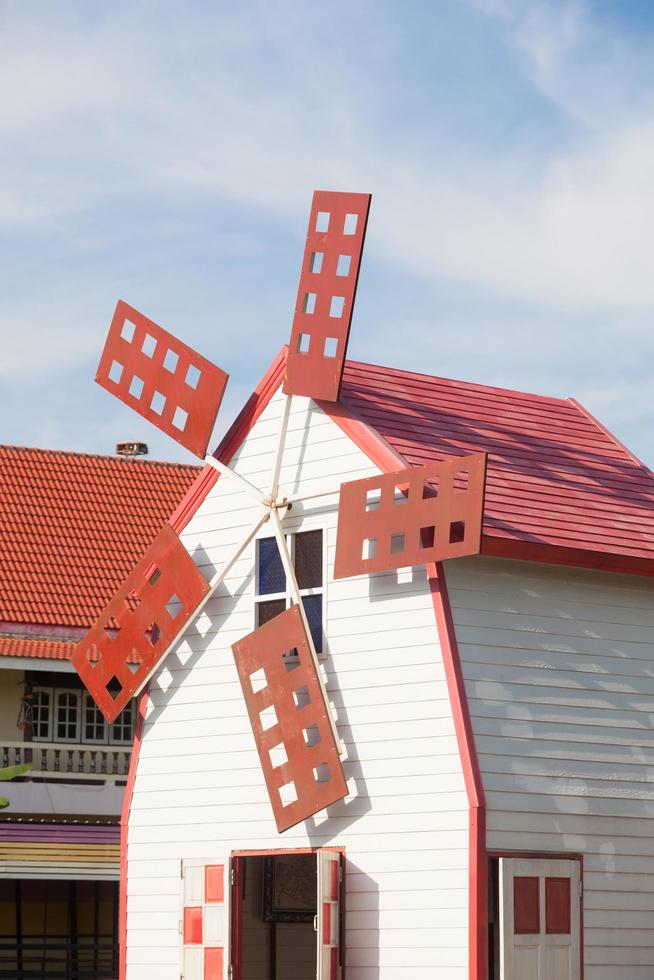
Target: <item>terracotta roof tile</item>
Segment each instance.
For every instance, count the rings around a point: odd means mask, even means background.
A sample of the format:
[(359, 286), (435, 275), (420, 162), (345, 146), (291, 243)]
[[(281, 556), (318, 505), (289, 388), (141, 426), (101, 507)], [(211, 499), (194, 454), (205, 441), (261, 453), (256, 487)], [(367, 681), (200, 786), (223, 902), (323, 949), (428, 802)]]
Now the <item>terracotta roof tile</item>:
[[(0, 445), (0, 622), (86, 628), (91, 624), (168, 519), (197, 476), (199, 467), (179, 464)], [(51, 652), (31, 655), (51, 657), (59, 655)]]
[(20, 637), (0, 637), (0, 657), (10, 656), (19, 657), (30, 657), (57, 660), (69, 660), (76, 645), (74, 642), (24, 638)]

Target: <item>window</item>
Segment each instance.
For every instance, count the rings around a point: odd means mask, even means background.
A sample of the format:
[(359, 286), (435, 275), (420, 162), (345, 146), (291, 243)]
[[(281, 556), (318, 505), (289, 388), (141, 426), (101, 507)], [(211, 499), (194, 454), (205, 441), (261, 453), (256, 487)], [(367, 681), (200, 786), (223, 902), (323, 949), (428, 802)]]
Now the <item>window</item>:
[[(286, 539), (294, 566), (297, 582), (316, 651), (321, 654), (323, 647), (324, 619), (323, 605), (324, 589), (323, 534), (321, 528), (287, 535)], [(275, 537), (266, 537), (257, 540), (256, 596), (255, 601), (255, 626), (261, 626), (291, 606), (293, 602)]]
[(107, 741), (106, 724), (105, 719), (90, 695), (85, 692), (84, 699), (84, 726), (83, 737), (85, 742), (96, 742), (103, 743)]
[(115, 720), (111, 727), (111, 742), (115, 744), (118, 743), (131, 743), (134, 736), (134, 712), (135, 703), (132, 699), (125, 707)]
[(35, 688), (33, 692), (32, 713), (32, 732), (34, 741), (73, 742), (95, 744), (131, 744), (134, 736), (135, 718), (135, 702), (131, 700), (112, 725), (108, 726), (102, 714), (89, 694), (80, 690), (66, 690), (46, 688)]
[(32, 709), (32, 730), (34, 739), (48, 740), (50, 736), (51, 696), (51, 691), (37, 689), (33, 692)]
[(75, 742), (79, 740), (79, 693), (74, 691), (66, 691), (57, 693), (56, 702), (55, 737), (58, 740)]

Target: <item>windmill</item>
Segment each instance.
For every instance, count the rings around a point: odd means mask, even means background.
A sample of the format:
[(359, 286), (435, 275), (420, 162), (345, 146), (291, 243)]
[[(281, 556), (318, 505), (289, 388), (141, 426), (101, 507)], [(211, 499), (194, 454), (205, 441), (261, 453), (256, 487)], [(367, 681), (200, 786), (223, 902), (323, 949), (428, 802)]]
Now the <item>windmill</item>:
[[(290, 590), (293, 605), (231, 646), (277, 828), (281, 833), (347, 795), (340, 743), (284, 529), (284, 520), (294, 505), (319, 497), (338, 499), (338, 521), (334, 578), (386, 571), (480, 553), (487, 454), (479, 453), (345, 483), (308, 496), (281, 496), (280, 483), (292, 398), (298, 395), (329, 402), (338, 402), (370, 205), (371, 195), (316, 191), (313, 198), (282, 389), (284, 402), (269, 485), (260, 489), (206, 450), (229, 376), (126, 303), (118, 301), (95, 380), (235, 484), (260, 506), (259, 517), (208, 583), (173, 529), (167, 524), (74, 652), (73, 663), (102, 714), (110, 723), (145, 685), (261, 530), (270, 523)], [(264, 727), (261, 714), (272, 710), (274, 723)]]

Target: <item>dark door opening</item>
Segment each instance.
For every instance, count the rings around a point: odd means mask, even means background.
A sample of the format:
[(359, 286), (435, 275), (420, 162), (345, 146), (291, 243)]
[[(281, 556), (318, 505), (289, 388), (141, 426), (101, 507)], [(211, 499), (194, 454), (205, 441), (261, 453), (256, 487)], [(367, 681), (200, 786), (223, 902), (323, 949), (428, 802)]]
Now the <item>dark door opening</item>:
[(115, 980), (118, 975), (118, 882), (109, 881), (45, 880), (29, 879), (0, 879), (0, 980)]
[(317, 912), (317, 866), (315, 853), (301, 854), (276, 854), (241, 858), (240, 889), (242, 943), (241, 980), (315, 980), (317, 959), (317, 935), (314, 923)]

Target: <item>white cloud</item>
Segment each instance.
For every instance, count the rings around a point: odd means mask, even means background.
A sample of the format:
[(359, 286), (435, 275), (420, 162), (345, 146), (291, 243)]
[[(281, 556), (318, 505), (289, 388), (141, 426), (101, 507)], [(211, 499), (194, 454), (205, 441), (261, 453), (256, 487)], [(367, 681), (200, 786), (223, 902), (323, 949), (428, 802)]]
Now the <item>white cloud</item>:
[[(313, 185), (369, 187), (376, 193), (369, 245), (385, 258), (427, 278), (445, 277), (482, 286), (505, 296), (579, 310), (604, 307), (654, 308), (654, 281), (648, 263), (654, 217), (654, 113), (632, 121), (621, 129), (580, 133), (574, 149), (552, 154), (548, 160), (495, 158), (490, 180), (488, 158), (471, 159), (461, 168), (459, 151), (420, 163), (414, 144), (394, 146), (386, 131), (370, 126), (387, 94), (381, 85), (376, 96), (364, 63), (358, 73), (347, 46), (328, 58), (319, 85), (309, 15), (289, 56), (287, 32), (297, 25), (291, 8), (283, 8), (280, 25), (262, 13), (262, 28), (270, 43), (271, 70), (250, 71), (234, 54), (244, 42), (248, 17), (224, 16), (210, 72), (200, 43), (198, 78), (178, 74), (190, 66), (187, 52), (177, 72), (170, 72), (169, 59), (179, 53), (170, 37), (160, 34), (149, 46), (140, 17), (121, 39), (124, 18), (109, 19), (91, 32), (52, 25), (47, 39), (20, 21), (14, 52), (0, 70), (0, 89), (14, 94), (0, 101), (0, 135), (16, 139), (19, 152), (25, 150), (19, 134), (42, 132), (37, 174), (28, 162), (7, 167), (17, 193), (12, 200), (0, 195), (0, 212), (5, 220), (42, 218), (49, 206), (57, 217), (122, 192), (205, 195), (287, 215), (303, 214)], [(581, 4), (484, 3), (508, 24), (509, 41), (524, 60), (531, 79), (553, 100), (586, 121), (594, 112), (574, 100), (587, 77), (593, 81), (595, 107), (615, 100), (615, 73), (598, 73), (599, 58), (574, 59), (593, 27)], [(51, 163), (55, 180), (44, 189), (42, 167)], [(371, 31), (373, 46), (387, 44), (384, 30)]]
[[(73, 219), (109, 204), (120, 219), (112, 246), (120, 251), (120, 226), (134, 249), (130, 202), (150, 199), (154, 210), (172, 200), (197, 207), (218, 202), (301, 227), (314, 186), (346, 187), (374, 192), (367, 251), (410, 301), (413, 280), (475, 292), (496, 311), (480, 322), (481, 340), (450, 312), (441, 319), (437, 343), (432, 318), (416, 326), (415, 336), (428, 352), (464, 333), (494, 371), (500, 356), (516, 366), (516, 317), (503, 319), (506, 309), (549, 311), (546, 329), (532, 311), (531, 316), (565, 358), (570, 335), (579, 365), (584, 363), (583, 345), (594, 342), (591, 322), (601, 323), (607, 351), (624, 339), (643, 344), (654, 308), (654, 278), (650, 269), (654, 220), (654, 90), (649, 41), (612, 34), (583, 2), (547, 3), (530, 0), (474, 0), (523, 84), (560, 119), (565, 138), (543, 141), (528, 134), (541, 125), (537, 109), (488, 147), (462, 126), (456, 133), (439, 131), (439, 105), (428, 115), (410, 115), (412, 82), (404, 82), (398, 37), (409, 17), (376, 16), (375, 5), (298, 6), (294, 3), (192, 6), (194, 17), (176, 4), (14, 5), (1, 16), (6, 48), (0, 70), (0, 218), (19, 238), (64, 228), (84, 257), (111, 234), (103, 226), (81, 231)], [(60, 289), (61, 302), (46, 302), (38, 279), (18, 299), (5, 294), (0, 304), (1, 376), (54, 372), (96, 356), (110, 312), (93, 283), (80, 291), (73, 271)], [(268, 326), (264, 296), (259, 317), (251, 308), (241, 335), (250, 346)], [(378, 359), (393, 360), (393, 325), (371, 325), (386, 342)], [(628, 385), (617, 393), (638, 411)], [(441, 98), (457, 100), (444, 78)], [(484, 86), (482, 69), (470, 86)], [(240, 319), (234, 307), (226, 324)], [(147, 249), (147, 227), (139, 240)]]

